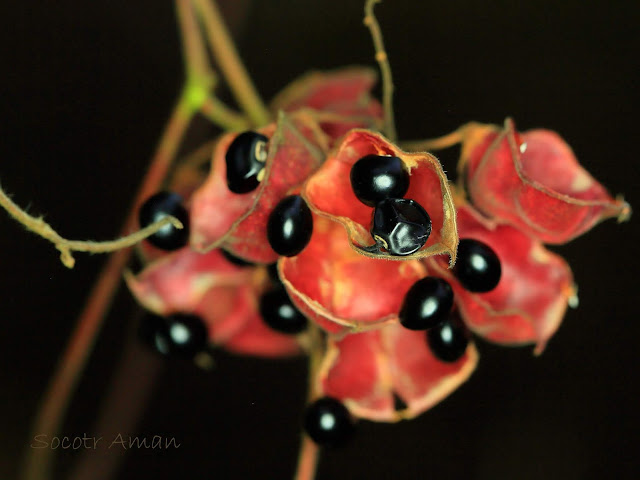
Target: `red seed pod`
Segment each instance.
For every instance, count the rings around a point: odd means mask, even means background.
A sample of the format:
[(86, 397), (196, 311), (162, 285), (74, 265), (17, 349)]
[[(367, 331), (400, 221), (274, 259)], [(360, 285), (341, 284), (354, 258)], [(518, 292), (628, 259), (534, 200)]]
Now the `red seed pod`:
[[(432, 407), (451, 393), (467, 380), (474, 370), (479, 356), (473, 344), (469, 344), (465, 353), (456, 362), (446, 363), (436, 358), (428, 346), (424, 332), (408, 330), (396, 323), (375, 331), (348, 335), (340, 340), (331, 340), (316, 379), (318, 389), (323, 394), (342, 400), (353, 415), (370, 420), (392, 422), (417, 416)], [(394, 393), (405, 403), (407, 408), (397, 411), (394, 407)]]
[(419, 261), (391, 262), (381, 259), (370, 258), (359, 254), (351, 248), (343, 228), (336, 222), (314, 214), (314, 227), (310, 242), (302, 252), (294, 257), (283, 257), (279, 262), (280, 277), (297, 307), (325, 330), (335, 333), (379, 328), (383, 325), (396, 322), (403, 298), (413, 283), (425, 275), (425, 268)]
[(446, 279), (453, 288), (455, 301), (461, 315), (467, 326), (478, 335), (496, 343), (511, 345), (536, 344), (536, 352), (540, 353), (561, 322), (569, 301), (576, 293), (570, 268), (560, 256), (549, 251), (537, 240), (508, 225), (501, 225), (482, 216), (469, 205), (458, 202), (457, 219), (460, 237), (478, 240), (491, 248), (497, 255), (501, 263), (502, 275), (497, 286), (487, 293), (473, 293), (463, 287), (443, 259), (433, 258), (425, 261), (429, 270)]
[(620, 221), (626, 220), (631, 214), (630, 206), (622, 200), (613, 198), (579, 163), (569, 145), (555, 132), (541, 129), (518, 133), (512, 119), (507, 119), (503, 129), (493, 126), (471, 124), (463, 129), (463, 148), (459, 168), (467, 186), (470, 199), (478, 209), (497, 220), (507, 222), (524, 232), (546, 243), (565, 243), (587, 231), (604, 219), (615, 217)]
[[(455, 221), (455, 210), (447, 178), (438, 160), (430, 153), (406, 153), (385, 139), (382, 135), (366, 130), (357, 129), (349, 132), (329, 154), (325, 163), (305, 184), (301, 192), (312, 210), (320, 215), (329, 217), (340, 223), (346, 228), (350, 244), (360, 253), (377, 258), (398, 259), (418, 258), (446, 253), (455, 262), (455, 250), (458, 240)], [(404, 197), (415, 201), (427, 211), (432, 223), (431, 233), (425, 245), (415, 253), (402, 257), (398, 257), (383, 252), (371, 253), (368, 248), (375, 242), (369, 231), (373, 209), (359, 201), (352, 189), (350, 178), (351, 167), (360, 159), (370, 154), (381, 155), (392, 155), (402, 160), (409, 174), (409, 189)]]
[(266, 235), (266, 227), (269, 214), (280, 200), (318, 168), (324, 160), (327, 146), (327, 138), (310, 116), (304, 113), (290, 115), (281, 114), (277, 124), (268, 126), (258, 131), (269, 138), (268, 156), (265, 162), (264, 174), (257, 190), (244, 194), (236, 194), (227, 189), (225, 155), (229, 145), (236, 135), (228, 134), (221, 138), (213, 154), (211, 172), (206, 182), (193, 195), (191, 213), (192, 223), (191, 246), (197, 250), (203, 251), (212, 248), (223, 247), (239, 257), (254, 262), (271, 263), (279, 257), (270, 247)]
[(268, 285), (266, 272), (259, 268), (241, 268), (230, 263), (219, 250), (213, 250), (205, 254), (196, 253), (187, 247), (156, 261), (136, 276), (129, 274), (125, 277), (130, 290), (138, 302), (150, 311), (163, 316), (176, 312), (196, 314), (204, 320), (209, 330), (209, 339), (212, 344), (219, 345), (232, 352), (269, 357), (297, 354), (300, 349), (295, 337), (278, 333), (266, 326), (259, 315), (258, 298)]
[(370, 93), (377, 80), (377, 74), (374, 69), (363, 67), (348, 67), (330, 71), (316, 71), (305, 75), (294, 81), (275, 97), (271, 103), (270, 108), (275, 114), (281, 110), (290, 112), (308, 109), (332, 143), (353, 128), (368, 128), (379, 130), (382, 123), (382, 109), (380, 103), (372, 97)]

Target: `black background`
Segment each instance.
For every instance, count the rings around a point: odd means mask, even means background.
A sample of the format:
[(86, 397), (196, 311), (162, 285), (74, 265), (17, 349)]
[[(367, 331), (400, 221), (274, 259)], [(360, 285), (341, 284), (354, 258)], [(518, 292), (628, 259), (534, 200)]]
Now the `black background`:
[[(552, 248), (568, 258), (580, 288), (580, 308), (570, 311), (543, 356), (535, 359), (530, 348), (510, 349), (479, 342), (481, 361), (471, 380), (436, 408), (415, 420), (394, 425), (361, 422), (359, 437), (348, 447), (322, 456), (318, 478), (592, 479), (637, 477), (638, 469), (638, 391), (637, 218), (622, 226), (610, 221), (568, 245)], [(45, 216), (67, 238), (110, 238), (116, 235), (181, 83), (182, 66), (171, 1), (67, 0), (52, 2), (30, 1), (1, 3), (3, 26), (0, 36), (0, 180), (16, 201)], [(634, 1), (432, 2), (387, 0), (378, 10), (397, 84), (395, 105), (399, 133), (404, 140), (441, 135), (470, 120), (498, 123), (511, 114), (521, 129), (543, 126), (560, 132), (573, 147), (583, 165), (614, 193), (624, 193), (632, 205), (640, 206), (637, 132), (638, 10)], [(176, 451), (131, 451), (118, 478), (291, 478), (297, 453), (299, 420), (305, 396), (305, 360), (267, 361), (234, 357), (218, 352), (216, 369), (208, 374), (181, 363), (165, 365), (137, 432), (173, 436), (183, 445)], [(0, 479), (17, 478), (21, 453), (29, 443), (29, 426), (38, 401), (104, 257), (78, 255), (74, 271), (61, 266), (54, 249), (0, 213)], [(240, 50), (262, 95), (268, 99), (297, 75), (309, 69), (373, 63), (372, 45), (361, 20), (362, 1), (228, 1), (225, 10), (232, 21)], [(132, 301), (123, 289), (100, 338), (63, 431), (72, 436), (89, 432), (131, 329)], [(76, 458), (66, 451), (58, 461), (60, 479)], [(216, 134), (214, 129), (200, 128), (193, 140)], [(454, 171), (453, 156), (443, 156), (446, 170)]]

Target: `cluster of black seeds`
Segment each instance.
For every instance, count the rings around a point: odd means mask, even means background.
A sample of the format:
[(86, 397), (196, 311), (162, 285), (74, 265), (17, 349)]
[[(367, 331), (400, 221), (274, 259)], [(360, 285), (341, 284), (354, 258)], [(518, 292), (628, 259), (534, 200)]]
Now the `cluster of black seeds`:
[[(206, 350), (208, 334), (207, 329), (202, 319), (195, 315), (183, 313), (176, 313), (166, 317), (159, 316), (149, 313), (143, 317), (139, 324), (138, 335), (142, 343), (161, 355), (192, 358), (199, 353)], [(151, 236), (146, 239), (151, 245), (163, 250), (170, 251), (179, 249), (187, 245), (189, 237), (189, 214), (183, 205), (181, 196), (172, 192), (163, 191), (156, 194), (147, 199), (141, 206), (139, 210), (139, 224), (143, 229), (167, 216), (173, 216), (182, 222), (184, 229), (178, 229), (169, 224)]]
[[(431, 220), (424, 208), (413, 200), (403, 198), (409, 187), (409, 176), (401, 159), (393, 156), (367, 155), (354, 164), (350, 173), (351, 186), (357, 198), (366, 205), (374, 208), (370, 232), (376, 243), (370, 250), (398, 256), (410, 255), (424, 246), (431, 232)], [(470, 335), (456, 311), (452, 311), (454, 300), (452, 287), (441, 278), (427, 277), (416, 282), (406, 294), (399, 315), (400, 323), (410, 330), (426, 330), (426, 340), (435, 356), (445, 362), (455, 362), (465, 354)], [(177, 313), (166, 317), (147, 314), (140, 324), (139, 335), (144, 343), (160, 354), (192, 357), (207, 348), (207, 329), (202, 319), (194, 315)], [(275, 252), (284, 256), (296, 256), (309, 244), (313, 229), (312, 213), (300, 195), (291, 195), (281, 200), (270, 214), (267, 226), (268, 241)], [(238, 135), (230, 145), (225, 156), (228, 189), (238, 195), (256, 190), (263, 176), (267, 154), (268, 137), (249, 130)], [(453, 271), (460, 283), (469, 291), (481, 293), (490, 291), (498, 285), (501, 275), (501, 264), (495, 252), (483, 243), (472, 239), (462, 239), (458, 248), (458, 259)], [(304, 420), (305, 431), (313, 441), (322, 446), (340, 446), (354, 433), (354, 422), (348, 410), (338, 399), (322, 396), (307, 407)], [(168, 215), (178, 218), (186, 227), (181, 231), (170, 225), (148, 238), (151, 244), (165, 250), (175, 250), (186, 245), (189, 236), (187, 212), (179, 195), (169, 192), (161, 192), (150, 198), (140, 209), (140, 226), (145, 227)], [(260, 312), (267, 326), (281, 333), (298, 334), (307, 329), (307, 319), (292, 303), (278, 276), (276, 263), (266, 267), (274, 285), (260, 297)], [(239, 266), (254, 265), (222, 249), (228, 261)], [(403, 402), (396, 409), (407, 408)]]
[[(445, 362), (455, 362), (464, 355), (470, 336), (457, 312), (452, 312), (454, 297), (452, 288), (446, 280), (434, 277), (427, 277), (418, 281), (410, 288), (405, 297), (399, 315), (400, 323), (406, 328), (413, 330), (427, 330), (427, 343), (436, 357)], [(473, 239), (462, 239), (459, 244), (457, 259), (453, 272), (460, 283), (468, 290), (475, 293), (483, 293), (491, 291), (498, 285), (501, 275), (501, 268), (499, 259), (493, 250), (483, 243)]]
[(432, 226), (429, 215), (419, 203), (413, 200), (403, 198), (409, 187), (409, 176), (401, 159), (397, 157), (371, 154), (359, 159), (353, 166), (350, 173), (351, 186), (357, 198), (366, 205), (374, 208), (370, 232), (376, 243), (368, 249), (373, 252), (385, 252), (397, 256), (405, 256), (415, 253), (423, 247), (430, 235)]
[[(267, 234), (269, 243), (275, 252), (283, 256), (294, 256), (300, 253), (309, 242), (313, 231), (313, 222), (311, 212), (305, 201), (298, 195), (291, 195), (281, 200), (272, 211), (268, 219)], [(265, 163), (268, 155), (268, 137), (253, 131), (247, 131), (240, 134), (232, 141), (225, 155), (226, 165), (227, 186), (232, 193), (242, 194), (252, 192), (257, 188), (264, 175)]]

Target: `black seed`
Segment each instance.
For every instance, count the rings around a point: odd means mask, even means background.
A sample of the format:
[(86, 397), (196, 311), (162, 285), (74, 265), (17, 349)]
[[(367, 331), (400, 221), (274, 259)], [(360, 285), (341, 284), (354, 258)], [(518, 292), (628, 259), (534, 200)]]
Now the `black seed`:
[(450, 315), (447, 319), (427, 331), (427, 342), (430, 348), (436, 357), (444, 362), (455, 362), (464, 355), (469, 341), (469, 334), (459, 316), (455, 313)]
[(431, 221), (429, 216), (422, 206), (413, 200), (392, 198), (384, 200), (377, 204), (374, 210), (371, 233), (376, 241), (376, 245), (379, 250), (385, 250), (392, 255), (403, 256), (412, 254), (419, 250), (426, 242), (431, 232)]
[(237, 257), (226, 250), (221, 248), (221, 252), (225, 258), (226, 259), (232, 264), (237, 266), (242, 267), (254, 266), (256, 264), (253, 263)]
[(166, 317), (157, 316), (149, 313), (142, 318), (138, 329), (138, 336), (141, 342), (154, 351), (162, 355), (172, 355), (190, 357), (207, 349), (207, 340), (208, 334), (207, 329), (200, 317), (194, 315), (177, 313)]
[(413, 330), (425, 330), (435, 326), (447, 317), (453, 305), (453, 292), (449, 283), (442, 279), (434, 277), (427, 277), (418, 281), (410, 288), (405, 297), (399, 315), (400, 322), (406, 328)]
[(307, 328), (307, 318), (294, 306), (284, 288), (276, 288), (263, 294), (260, 300), (260, 313), (265, 323), (272, 329), (285, 334), (295, 334), (300, 333)]
[(267, 234), (269, 242), (274, 251), (280, 255), (287, 256), (294, 256), (301, 252), (307, 245), (311, 237), (313, 230), (313, 221), (311, 212), (305, 201), (298, 195), (292, 195), (285, 198), (279, 202), (269, 216), (267, 227)]
[(168, 355), (171, 351), (171, 343), (166, 319), (162, 317), (148, 313), (143, 316), (140, 321), (137, 332), (140, 342), (153, 351), (162, 355)]
[(145, 201), (140, 208), (139, 213), (139, 225), (144, 228), (158, 221), (167, 216), (172, 216), (178, 219), (183, 225), (184, 229), (178, 229), (169, 223), (160, 230), (146, 239), (150, 243), (154, 246), (160, 249), (169, 251), (181, 248), (187, 244), (189, 237), (189, 217), (187, 212), (182, 203), (182, 197), (176, 193), (170, 192), (159, 192)]
[(401, 411), (405, 410), (409, 407), (408, 406), (404, 400), (395, 392), (393, 392), (393, 396), (394, 408), (395, 411)]
[(373, 207), (379, 202), (387, 198), (402, 198), (407, 192), (409, 185), (409, 176), (400, 158), (392, 156), (381, 156), (372, 154), (364, 157), (357, 161), (352, 167), (350, 174), (351, 186), (357, 198), (366, 205)]
[(342, 403), (335, 399), (330, 397), (324, 397), (317, 400), (307, 407), (305, 414), (304, 425), (305, 431), (317, 445), (334, 447), (342, 445), (350, 438), (354, 431), (353, 421), (347, 409)]
[(261, 134), (251, 131), (247, 131), (238, 135), (230, 145), (225, 156), (226, 164), (226, 168), (227, 184), (230, 191), (236, 193), (241, 194), (250, 192), (256, 189), (259, 184), (258, 176), (261, 170), (265, 167), (265, 163), (267, 156), (267, 146), (268, 138)]
[(469, 291), (481, 293), (490, 291), (498, 285), (501, 277), (501, 266), (499, 258), (492, 249), (482, 242), (472, 239), (462, 239), (459, 243), (456, 263), (454, 267), (453, 272), (464, 287)]
[(208, 331), (205, 325), (201, 318), (195, 315), (178, 313), (167, 317), (167, 325), (170, 343), (170, 351), (179, 355), (190, 357), (204, 350), (207, 346)]

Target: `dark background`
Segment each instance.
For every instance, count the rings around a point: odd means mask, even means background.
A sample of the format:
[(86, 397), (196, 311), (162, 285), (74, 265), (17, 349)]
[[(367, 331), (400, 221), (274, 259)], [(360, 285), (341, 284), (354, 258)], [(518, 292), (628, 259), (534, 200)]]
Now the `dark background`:
[[(471, 379), (443, 403), (413, 421), (392, 425), (361, 422), (359, 437), (346, 448), (323, 455), (318, 478), (591, 479), (637, 477), (640, 416), (638, 409), (638, 218), (619, 226), (610, 221), (566, 246), (552, 248), (568, 258), (580, 288), (580, 308), (571, 310), (542, 357), (534, 358), (530, 348), (509, 349), (478, 342), (482, 360)], [(182, 66), (171, 1), (65, 0), (54, 2), (1, 2), (0, 65), (0, 181), (17, 202), (46, 217), (67, 238), (110, 238), (116, 235), (181, 83)], [(387, 0), (378, 10), (397, 84), (395, 105), (399, 134), (405, 139), (437, 136), (471, 120), (498, 123), (511, 114), (521, 129), (544, 126), (559, 131), (573, 147), (583, 165), (614, 193), (623, 193), (633, 206), (640, 205), (637, 126), (638, 10), (634, 1), (432, 2)], [(208, 374), (181, 363), (166, 364), (138, 429), (142, 435), (173, 435), (182, 445), (178, 451), (131, 451), (118, 478), (291, 478), (297, 456), (299, 419), (305, 396), (305, 360), (269, 361), (233, 357), (219, 351), (216, 369)], [(29, 443), (29, 426), (38, 401), (104, 257), (78, 255), (75, 270), (63, 268), (53, 248), (0, 213), (0, 479), (17, 478), (20, 454)], [(362, 0), (226, 2), (240, 50), (264, 98), (269, 98), (296, 76), (309, 69), (373, 63), (372, 45), (361, 20)], [(133, 303), (123, 289), (100, 338), (63, 431), (72, 436), (89, 432), (130, 332)], [(61, 455), (57, 467), (63, 474), (76, 460), (69, 451)], [(454, 171), (453, 155), (443, 156), (446, 170)], [(205, 127), (194, 138), (213, 135)]]

